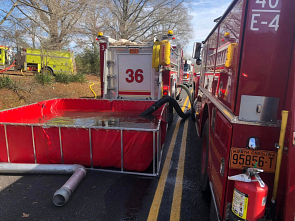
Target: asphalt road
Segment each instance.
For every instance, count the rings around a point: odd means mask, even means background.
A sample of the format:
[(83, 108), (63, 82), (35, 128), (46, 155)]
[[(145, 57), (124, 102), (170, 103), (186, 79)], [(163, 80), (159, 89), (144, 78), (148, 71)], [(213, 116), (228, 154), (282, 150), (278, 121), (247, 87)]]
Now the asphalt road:
[[(147, 219), (164, 221), (169, 220), (178, 220), (176, 216), (170, 212), (175, 205), (180, 205), (180, 209), (175, 211), (180, 216), (180, 220), (184, 220), (205, 221), (209, 220), (209, 214), (210, 196), (202, 194), (199, 181), (200, 177), (200, 157), (201, 153), (200, 140), (197, 136), (194, 123), (191, 119), (181, 120), (175, 113), (173, 123), (168, 131), (163, 151), (163, 157), (161, 167), (165, 164), (167, 153), (172, 152), (171, 161), (165, 182), (165, 187), (162, 192), (162, 196), (159, 202), (155, 202), (159, 193), (157, 189), (160, 180), (163, 179), (163, 170), (159, 177), (147, 177), (88, 170), (87, 175), (77, 188), (68, 203), (62, 207), (56, 207), (52, 201), (53, 193), (63, 185), (68, 179), (70, 175), (16, 175), (12, 176), (4, 175), (0, 175), (0, 220), (6, 221), (29, 220), (47, 221), (64, 220), (72, 221), (77, 220), (81, 221), (92, 220), (116, 221), (147, 220)], [(181, 180), (178, 176), (179, 166), (179, 161), (181, 153), (185, 153), (184, 162), (184, 171)], [(158, 210), (151, 209), (152, 205), (156, 203), (160, 204)], [(179, 185), (181, 181), (181, 191), (176, 191)], [(156, 213), (156, 218), (152, 218), (151, 213)], [(174, 197), (177, 193), (178, 197)]]

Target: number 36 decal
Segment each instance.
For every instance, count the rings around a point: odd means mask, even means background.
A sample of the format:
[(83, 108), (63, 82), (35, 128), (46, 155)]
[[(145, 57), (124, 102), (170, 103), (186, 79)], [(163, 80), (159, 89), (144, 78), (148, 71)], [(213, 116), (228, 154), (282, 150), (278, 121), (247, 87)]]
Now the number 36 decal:
[(135, 71), (135, 75), (134, 72), (132, 69), (127, 69), (126, 72), (126, 74), (130, 74), (128, 76), (128, 78), (125, 78), (128, 83), (130, 83), (134, 82), (134, 80), (138, 83), (139, 83), (143, 82), (144, 78), (142, 74), (143, 72), (143, 70), (142, 69), (138, 69)]

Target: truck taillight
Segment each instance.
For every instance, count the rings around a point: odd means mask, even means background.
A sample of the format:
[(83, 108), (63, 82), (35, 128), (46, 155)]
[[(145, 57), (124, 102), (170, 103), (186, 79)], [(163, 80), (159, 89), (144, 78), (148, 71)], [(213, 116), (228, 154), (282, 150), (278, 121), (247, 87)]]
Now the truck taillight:
[(163, 88), (163, 96), (168, 96), (168, 91), (169, 87), (166, 85), (164, 85)]

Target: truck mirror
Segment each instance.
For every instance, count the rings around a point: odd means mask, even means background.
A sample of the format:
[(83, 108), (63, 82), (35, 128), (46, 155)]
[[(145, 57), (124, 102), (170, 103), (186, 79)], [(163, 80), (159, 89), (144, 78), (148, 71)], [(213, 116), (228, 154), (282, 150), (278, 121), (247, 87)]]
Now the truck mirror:
[(199, 57), (196, 61), (197, 66), (198, 65), (201, 65), (201, 59)]
[(202, 43), (198, 42), (195, 42), (194, 45), (193, 49), (193, 53), (192, 58), (195, 59), (199, 59), (200, 58), (201, 48)]

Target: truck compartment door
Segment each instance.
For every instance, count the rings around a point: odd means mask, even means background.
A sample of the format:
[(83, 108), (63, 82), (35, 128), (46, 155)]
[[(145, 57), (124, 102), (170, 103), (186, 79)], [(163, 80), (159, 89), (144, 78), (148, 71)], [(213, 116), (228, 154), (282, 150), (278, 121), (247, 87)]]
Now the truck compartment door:
[(152, 97), (151, 93), (152, 73), (152, 54), (134, 54), (136, 55), (128, 54), (118, 54), (118, 96), (121, 98), (135, 98), (144, 99)]
[(215, 114), (213, 110), (210, 125), (212, 137), (210, 140), (212, 142), (210, 146), (209, 153), (210, 172), (216, 201), (221, 217), (223, 216), (224, 207), (225, 199), (225, 191), (227, 183), (227, 177), (229, 154), (231, 141), (232, 131), (232, 126), (223, 115), (219, 111)]

